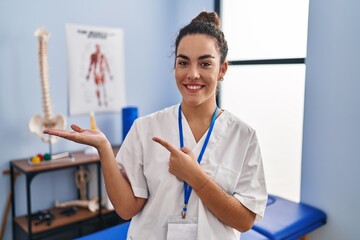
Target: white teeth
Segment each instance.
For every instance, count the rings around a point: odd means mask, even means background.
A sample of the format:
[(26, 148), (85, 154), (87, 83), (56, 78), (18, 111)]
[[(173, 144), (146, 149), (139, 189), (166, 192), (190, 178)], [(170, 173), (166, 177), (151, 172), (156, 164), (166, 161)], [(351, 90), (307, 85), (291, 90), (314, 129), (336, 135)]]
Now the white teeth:
[(186, 87), (192, 90), (196, 90), (201, 88), (201, 86), (192, 86), (194, 85), (191, 86), (189, 85)]

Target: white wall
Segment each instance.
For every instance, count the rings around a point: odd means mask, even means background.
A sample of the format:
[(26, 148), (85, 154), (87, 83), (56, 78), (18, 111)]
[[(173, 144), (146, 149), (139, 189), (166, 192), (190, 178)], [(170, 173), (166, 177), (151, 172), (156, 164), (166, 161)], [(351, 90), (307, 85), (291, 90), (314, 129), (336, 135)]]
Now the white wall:
[(310, 239), (317, 240), (325, 239), (330, 240), (346, 239), (353, 240), (360, 239), (360, 232), (357, 228), (360, 211), (359, 201), (360, 197), (360, 190), (359, 186), (360, 180), (360, 143), (359, 139), (360, 133), (360, 35), (360, 0), (318, 0), (310, 2), (306, 81), (305, 98), (305, 109), (303, 143), (302, 182), (301, 199), (305, 202), (321, 208), (328, 214), (328, 224), (311, 234)]
[(305, 78), (305, 64), (290, 64), (288, 65), (260, 65), (230, 66), (226, 74), (225, 80), (221, 85), (221, 107), (230, 111), (248, 124), (256, 130), (257, 135), (261, 149), (261, 153), (264, 165), (267, 189), (270, 194), (274, 194), (296, 202), (300, 202), (302, 140)]

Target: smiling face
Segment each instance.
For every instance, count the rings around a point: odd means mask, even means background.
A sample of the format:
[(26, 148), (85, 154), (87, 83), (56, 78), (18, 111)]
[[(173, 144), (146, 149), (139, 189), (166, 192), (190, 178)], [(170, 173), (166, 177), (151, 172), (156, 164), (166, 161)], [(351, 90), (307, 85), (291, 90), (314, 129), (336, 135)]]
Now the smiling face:
[(204, 34), (191, 34), (183, 37), (179, 43), (176, 54), (175, 71), (175, 76), (177, 85), (182, 97), (182, 103), (195, 107), (203, 104), (211, 106), (215, 106), (216, 102), (216, 94), (218, 82), (222, 79), (227, 69), (227, 63), (220, 65), (220, 54), (218, 50), (214, 39)]

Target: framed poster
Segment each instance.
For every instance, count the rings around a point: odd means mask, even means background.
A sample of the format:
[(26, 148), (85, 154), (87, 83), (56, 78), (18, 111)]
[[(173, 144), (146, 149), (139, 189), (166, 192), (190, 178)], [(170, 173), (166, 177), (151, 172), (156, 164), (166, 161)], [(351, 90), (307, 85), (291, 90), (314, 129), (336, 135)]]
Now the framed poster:
[(66, 32), (68, 56), (69, 102), (69, 115), (87, 114), (92, 111), (97, 112), (118, 112), (125, 104), (124, 62), (124, 35), (122, 29), (70, 24), (66, 24)]

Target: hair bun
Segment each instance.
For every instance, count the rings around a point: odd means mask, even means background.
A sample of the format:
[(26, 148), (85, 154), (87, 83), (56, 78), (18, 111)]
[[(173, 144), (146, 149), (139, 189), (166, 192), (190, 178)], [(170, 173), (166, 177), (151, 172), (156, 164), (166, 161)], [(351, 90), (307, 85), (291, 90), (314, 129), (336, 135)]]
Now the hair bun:
[(218, 15), (214, 12), (207, 12), (203, 11), (195, 18), (190, 22), (193, 23), (208, 23), (213, 24), (216, 28), (220, 29), (220, 19)]

